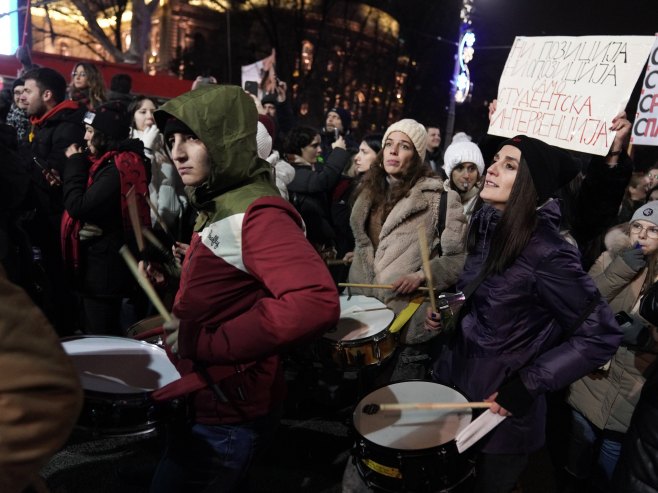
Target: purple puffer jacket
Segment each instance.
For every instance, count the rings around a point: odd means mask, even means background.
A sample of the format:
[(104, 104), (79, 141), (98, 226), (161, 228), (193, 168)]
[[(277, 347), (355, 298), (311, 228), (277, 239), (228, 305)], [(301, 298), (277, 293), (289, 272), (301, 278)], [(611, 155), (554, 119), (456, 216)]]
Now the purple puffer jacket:
[[(457, 387), (469, 400), (480, 401), (499, 391), (497, 402), (514, 414), (490, 433), (479, 444), (482, 451), (488, 453), (525, 453), (539, 449), (545, 442), (545, 393), (563, 388), (609, 360), (621, 342), (622, 333), (608, 305), (600, 296), (591, 278), (582, 269), (577, 249), (564, 241), (559, 232), (560, 212), (557, 201), (551, 201), (538, 210), (538, 225), (523, 253), (502, 274), (488, 276), (472, 295), (465, 314), (452, 344), (444, 350), (434, 365), (434, 377), (437, 382)], [(474, 215), (471, 227), (479, 228), (478, 243), (474, 252), (468, 255), (464, 270), (458, 282), (458, 288), (463, 289), (478, 275), (489, 251), (491, 238), (501, 214), (494, 209), (486, 206)], [(595, 297), (600, 300), (592, 312), (580, 326), (574, 327)]]

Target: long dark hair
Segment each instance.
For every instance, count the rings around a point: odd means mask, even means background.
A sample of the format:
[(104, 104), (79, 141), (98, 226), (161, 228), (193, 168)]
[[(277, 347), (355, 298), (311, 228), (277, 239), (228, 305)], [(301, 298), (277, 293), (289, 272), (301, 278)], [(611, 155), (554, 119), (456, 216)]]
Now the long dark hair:
[(418, 153), (414, 147), (414, 154), (405, 174), (401, 177), (401, 182), (398, 186), (390, 188), (387, 179), (387, 174), (383, 165), (383, 148), (379, 151), (374, 163), (362, 178), (355, 194), (356, 197), (366, 190), (372, 198), (372, 204), (373, 210), (382, 205), (384, 205), (383, 218), (384, 220), (399, 200), (406, 196), (419, 179), (431, 176), (432, 172), (430, 168), (426, 166)]
[[(500, 274), (516, 260), (528, 243), (537, 225), (537, 219), (536, 210), (538, 197), (526, 160), (521, 156), (517, 174), (502, 216), (492, 236), (491, 247), (483, 268), (487, 274)], [(472, 222), (467, 239), (467, 250), (469, 254), (474, 252), (478, 239), (478, 225)], [(482, 199), (478, 198), (478, 209), (482, 204)]]
[(154, 99), (144, 95), (138, 95), (130, 102), (127, 108), (127, 115), (129, 116), (131, 129), (137, 129), (135, 125), (135, 120), (134, 116), (137, 111), (141, 108), (143, 102), (147, 100), (151, 101), (157, 109), (157, 103)]
[(90, 140), (90, 144), (96, 149), (96, 153), (93, 155), (97, 157), (101, 156), (108, 151), (117, 149), (121, 143), (125, 139), (117, 139), (109, 136), (101, 131), (94, 128), (94, 134)]
[(302, 149), (310, 144), (316, 136), (320, 134), (320, 132), (312, 127), (304, 126), (298, 126), (291, 129), (284, 142), (283, 149), (284, 153), (301, 156)]

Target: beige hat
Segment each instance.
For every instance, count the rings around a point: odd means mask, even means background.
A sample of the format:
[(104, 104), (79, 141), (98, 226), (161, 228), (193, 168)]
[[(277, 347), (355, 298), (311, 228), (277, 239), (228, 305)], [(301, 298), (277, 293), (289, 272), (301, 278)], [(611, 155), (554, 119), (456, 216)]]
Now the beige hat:
[(388, 136), (393, 132), (398, 131), (403, 133), (408, 136), (411, 140), (422, 161), (425, 160), (427, 144), (427, 131), (423, 125), (412, 119), (403, 119), (389, 126), (386, 131), (382, 140), (382, 145), (383, 147)]

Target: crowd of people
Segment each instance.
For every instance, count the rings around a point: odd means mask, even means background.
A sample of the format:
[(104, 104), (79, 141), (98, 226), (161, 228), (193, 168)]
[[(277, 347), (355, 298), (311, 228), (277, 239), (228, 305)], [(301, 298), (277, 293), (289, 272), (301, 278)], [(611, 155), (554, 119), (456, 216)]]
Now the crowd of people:
[[(513, 492), (532, 452), (547, 446), (553, 453), (560, 492), (658, 491), (655, 393), (641, 390), (655, 385), (658, 348), (658, 163), (635, 162), (628, 154), (630, 123), (623, 112), (611, 124), (615, 137), (607, 156), (577, 155), (523, 134), (510, 139), (485, 136), (479, 143), (461, 131), (443, 148), (440, 126), (405, 118), (360, 139), (353, 133), (351, 112), (343, 105), (328, 107), (321, 129), (294, 121), (283, 82), (260, 99), (239, 87), (198, 79), (191, 90), (161, 105), (154, 97), (130, 94), (130, 80), (117, 75), (108, 91), (98, 68), (87, 62), (74, 65), (69, 83), (61, 73), (46, 67), (33, 67), (12, 83), (12, 104), (0, 129), (0, 146), (3, 151), (0, 238), (3, 307), (15, 309), (12, 299), (29, 306), (31, 329), (24, 336), (40, 338), (35, 350), (51, 380), (26, 382), (25, 392), (58, 396), (58, 430), (33, 428), (49, 446), (29, 451), (14, 473), (0, 474), (3, 491), (21, 491), (70, 430), (80, 409), (80, 388), (56, 338), (75, 336), (127, 336), (131, 327), (157, 311), (118, 251), (125, 245), (140, 259), (139, 273), (153, 284), (173, 316), (162, 324), (164, 347), (182, 379), (156, 393), (154, 399), (185, 398), (186, 416), (167, 427), (167, 447), (152, 480), (152, 492), (240, 491), (255, 455), (267, 444), (282, 414), (285, 401), (284, 356), (290, 349), (305, 350), (340, 321), (342, 283), (353, 285), (348, 293), (375, 298), (406, 320), (390, 357), (362, 371), (362, 395), (380, 386), (411, 379), (429, 380), (458, 390), (470, 401), (489, 401), (489, 411), (507, 418), (476, 445), (472, 479), (459, 487), (476, 492)], [(431, 293), (463, 293), (464, 303), (450, 319), (434, 307), (424, 288)], [(375, 490), (350, 459), (346, 465), (343, 492)], [(554, 416), (567, 409), (569, 419), (558, 423), (558, 434), (546, 437)], [(143, 230), (148, 230), (157, 241), (144, 241)], [(6, 421), (6, 426), (31, 426), (19, 421)], [(44, 412), (33, 420), (52, 420)], [(3, 397), (19, 390), (2, 388)]]

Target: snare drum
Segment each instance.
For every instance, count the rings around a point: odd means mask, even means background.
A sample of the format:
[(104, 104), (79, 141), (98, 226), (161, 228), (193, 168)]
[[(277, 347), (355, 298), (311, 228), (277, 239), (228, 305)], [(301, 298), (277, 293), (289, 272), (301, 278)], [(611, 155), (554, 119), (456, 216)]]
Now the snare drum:
[(323, 335), (318, 344), (318, 350), (321, 361), (347, 369), (354, 369), (369, 365), (379, 364), (392, 355), (397, 345), (398, 339), (397, 334), (392, 334), (387, 330), (394, 317), (394, 312), (387, 308), (385, 304), (373, 297), (358, 295), (353, 296), (341, 295), (340, 300), (341, 312), (339, 321), (336, 328)]
[(163, 410), (156, 406), (150, 397), (150, 393), (179, 378), (179, 373), (169, 360), (164, 349), (152, 344), (127, 338), (104, 336), (82, 336), (62, 339), (63, 347), (77, 369), (85, 395), (83, 409), (77, 426), (86, 431), (102, 435), (130, 435), (151, 432)]
[(453, 389), (436, 383), (420, 381), (407, 381), (384, 386), (365, 396), (358, 404), (352, 416), (357, 437), (353, 452), (359, 474), (369, 487), (375, 487), (388, 492), (449, 492), (466, 480), (473, 472), (473, 463), (469, 454), (459, 454), (454, 440), (457, 434), (471, 422), (472, 410), (422, 410), (380, 411), (370, 415), (363, 412), (363, 407), (368, 404), (427, 402), (467, 402), (466, 398)]

